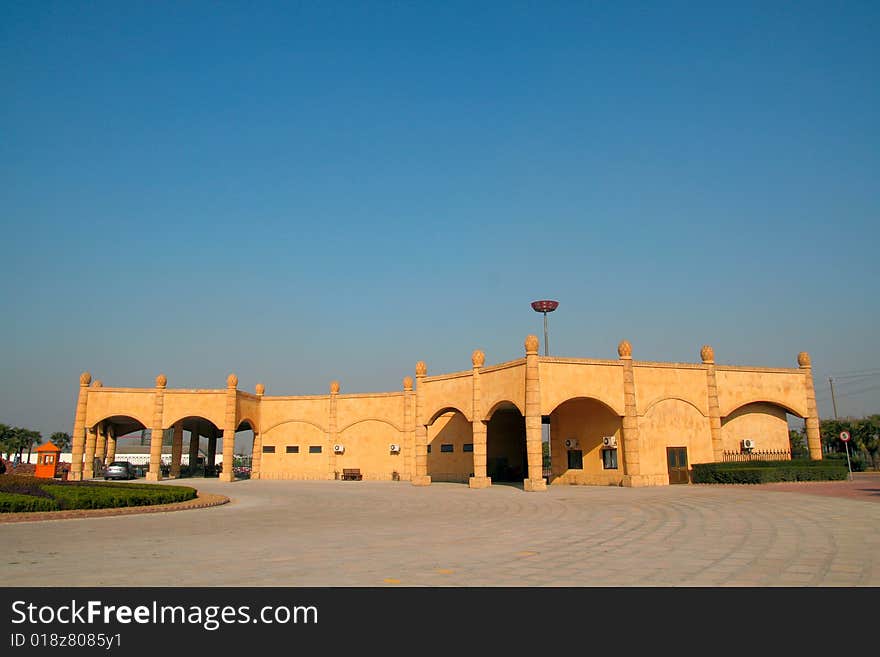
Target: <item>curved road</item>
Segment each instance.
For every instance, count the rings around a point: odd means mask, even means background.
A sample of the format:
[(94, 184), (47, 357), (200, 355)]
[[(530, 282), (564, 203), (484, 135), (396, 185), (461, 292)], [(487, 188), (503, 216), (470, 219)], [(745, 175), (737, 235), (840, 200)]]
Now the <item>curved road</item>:
[(462, 485), (436, 483), (423, 489), (404, 482), (276, 481), (241, 481), (231, 485), (198, 478), (191, 483), (202, 490), (230, 495), (232, 503), (212, 509), (115, 517), (0, 524), (5, 584), (39, 586), (814, 586), (880, 586), (880, 506), (875, 501), (746, 487), (678, 486), (636, 489), (612, 487), (551, 487), (547, 493), (526, 493), (508, 485), (473, 491)]

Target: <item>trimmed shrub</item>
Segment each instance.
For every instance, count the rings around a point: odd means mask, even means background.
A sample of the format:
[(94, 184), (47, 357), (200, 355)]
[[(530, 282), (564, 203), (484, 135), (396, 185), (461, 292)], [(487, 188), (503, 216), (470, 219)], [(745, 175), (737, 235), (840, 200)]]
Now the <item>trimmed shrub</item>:
[(196, 490), (191, 487), (101, 482), (76, 482), (9, 475), (0, 475), (0, 496), (5, 502), (0, 505), (0, 512), (12, 512), (67, 509), (89, 509), (164, 504), (185, 501), (196, 497)]
[(0, 492), (0, 513), (15, 513), (37, 511), (50, 511), (57, 510), (58, 506), (55, 500), (51, 498), (5, 492)]
[[(833, 453), (824, 455), (823, 460), (830, 462), (843, 464), (842, 465), (847, 468), (847, 457), (845, 453)], [(850, 458), (852, 470), (854, 472), (860, 472), (865, 471), (865, 462), (859, 454), (853, 453)]]
[(133, 486), (119, 485), (115, 486), (105, 485), (84, 485), (80, 486), (60, 485), (54, 483), (44, 487), (58, 502), (61, 509), (90, 509), (163, 504), (178, 502), (192, 499), (197, 495), (193, 488), (171, 486), (151, 486), (137, 485)]
[(11, 475), (0, 476), (0, 492), (28, 495), (40, 497), (51, 498), (50, 494), (43, 489), (43, 485), (50, 480), (42, 480), (31, 477)]
[(789, 481), (809, 481), (842, 480), (848, 478), (848, 471), (845, 465), (820, 460), (812, 461), (763, 461), (693, 464), (693, 483), (726, 483), (749, 484)]

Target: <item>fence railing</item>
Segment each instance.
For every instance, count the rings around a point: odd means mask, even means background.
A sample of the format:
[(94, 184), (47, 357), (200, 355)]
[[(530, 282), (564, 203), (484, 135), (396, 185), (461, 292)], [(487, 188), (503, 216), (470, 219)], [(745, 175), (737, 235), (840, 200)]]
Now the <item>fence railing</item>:
[(791, 454), (790, 450), (754, 450), (750, 452), (723, 451), (723, 462), (739, 462), (762, 461), (791, 460)]

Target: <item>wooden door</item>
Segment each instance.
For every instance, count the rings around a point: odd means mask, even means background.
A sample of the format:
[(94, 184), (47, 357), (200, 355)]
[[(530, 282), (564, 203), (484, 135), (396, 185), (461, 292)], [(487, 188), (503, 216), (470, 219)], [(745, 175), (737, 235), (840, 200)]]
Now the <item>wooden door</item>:
[(688, 465), (687, 458), (687, 447), (667, 447), (667, 460), (669, 479), (669, 484), (685, 484), (689, 483)]

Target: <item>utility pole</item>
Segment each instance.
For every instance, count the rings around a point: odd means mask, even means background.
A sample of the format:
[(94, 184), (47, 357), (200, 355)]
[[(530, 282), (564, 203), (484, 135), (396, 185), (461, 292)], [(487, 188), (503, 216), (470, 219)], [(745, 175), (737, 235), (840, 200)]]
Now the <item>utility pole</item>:
[(835, 420), (838, 420), (838, 415), (837, 408), (836, 399), (833, 382), (833, 378), (829, 377), (829, 381), (831, 393), (834, 414)]

